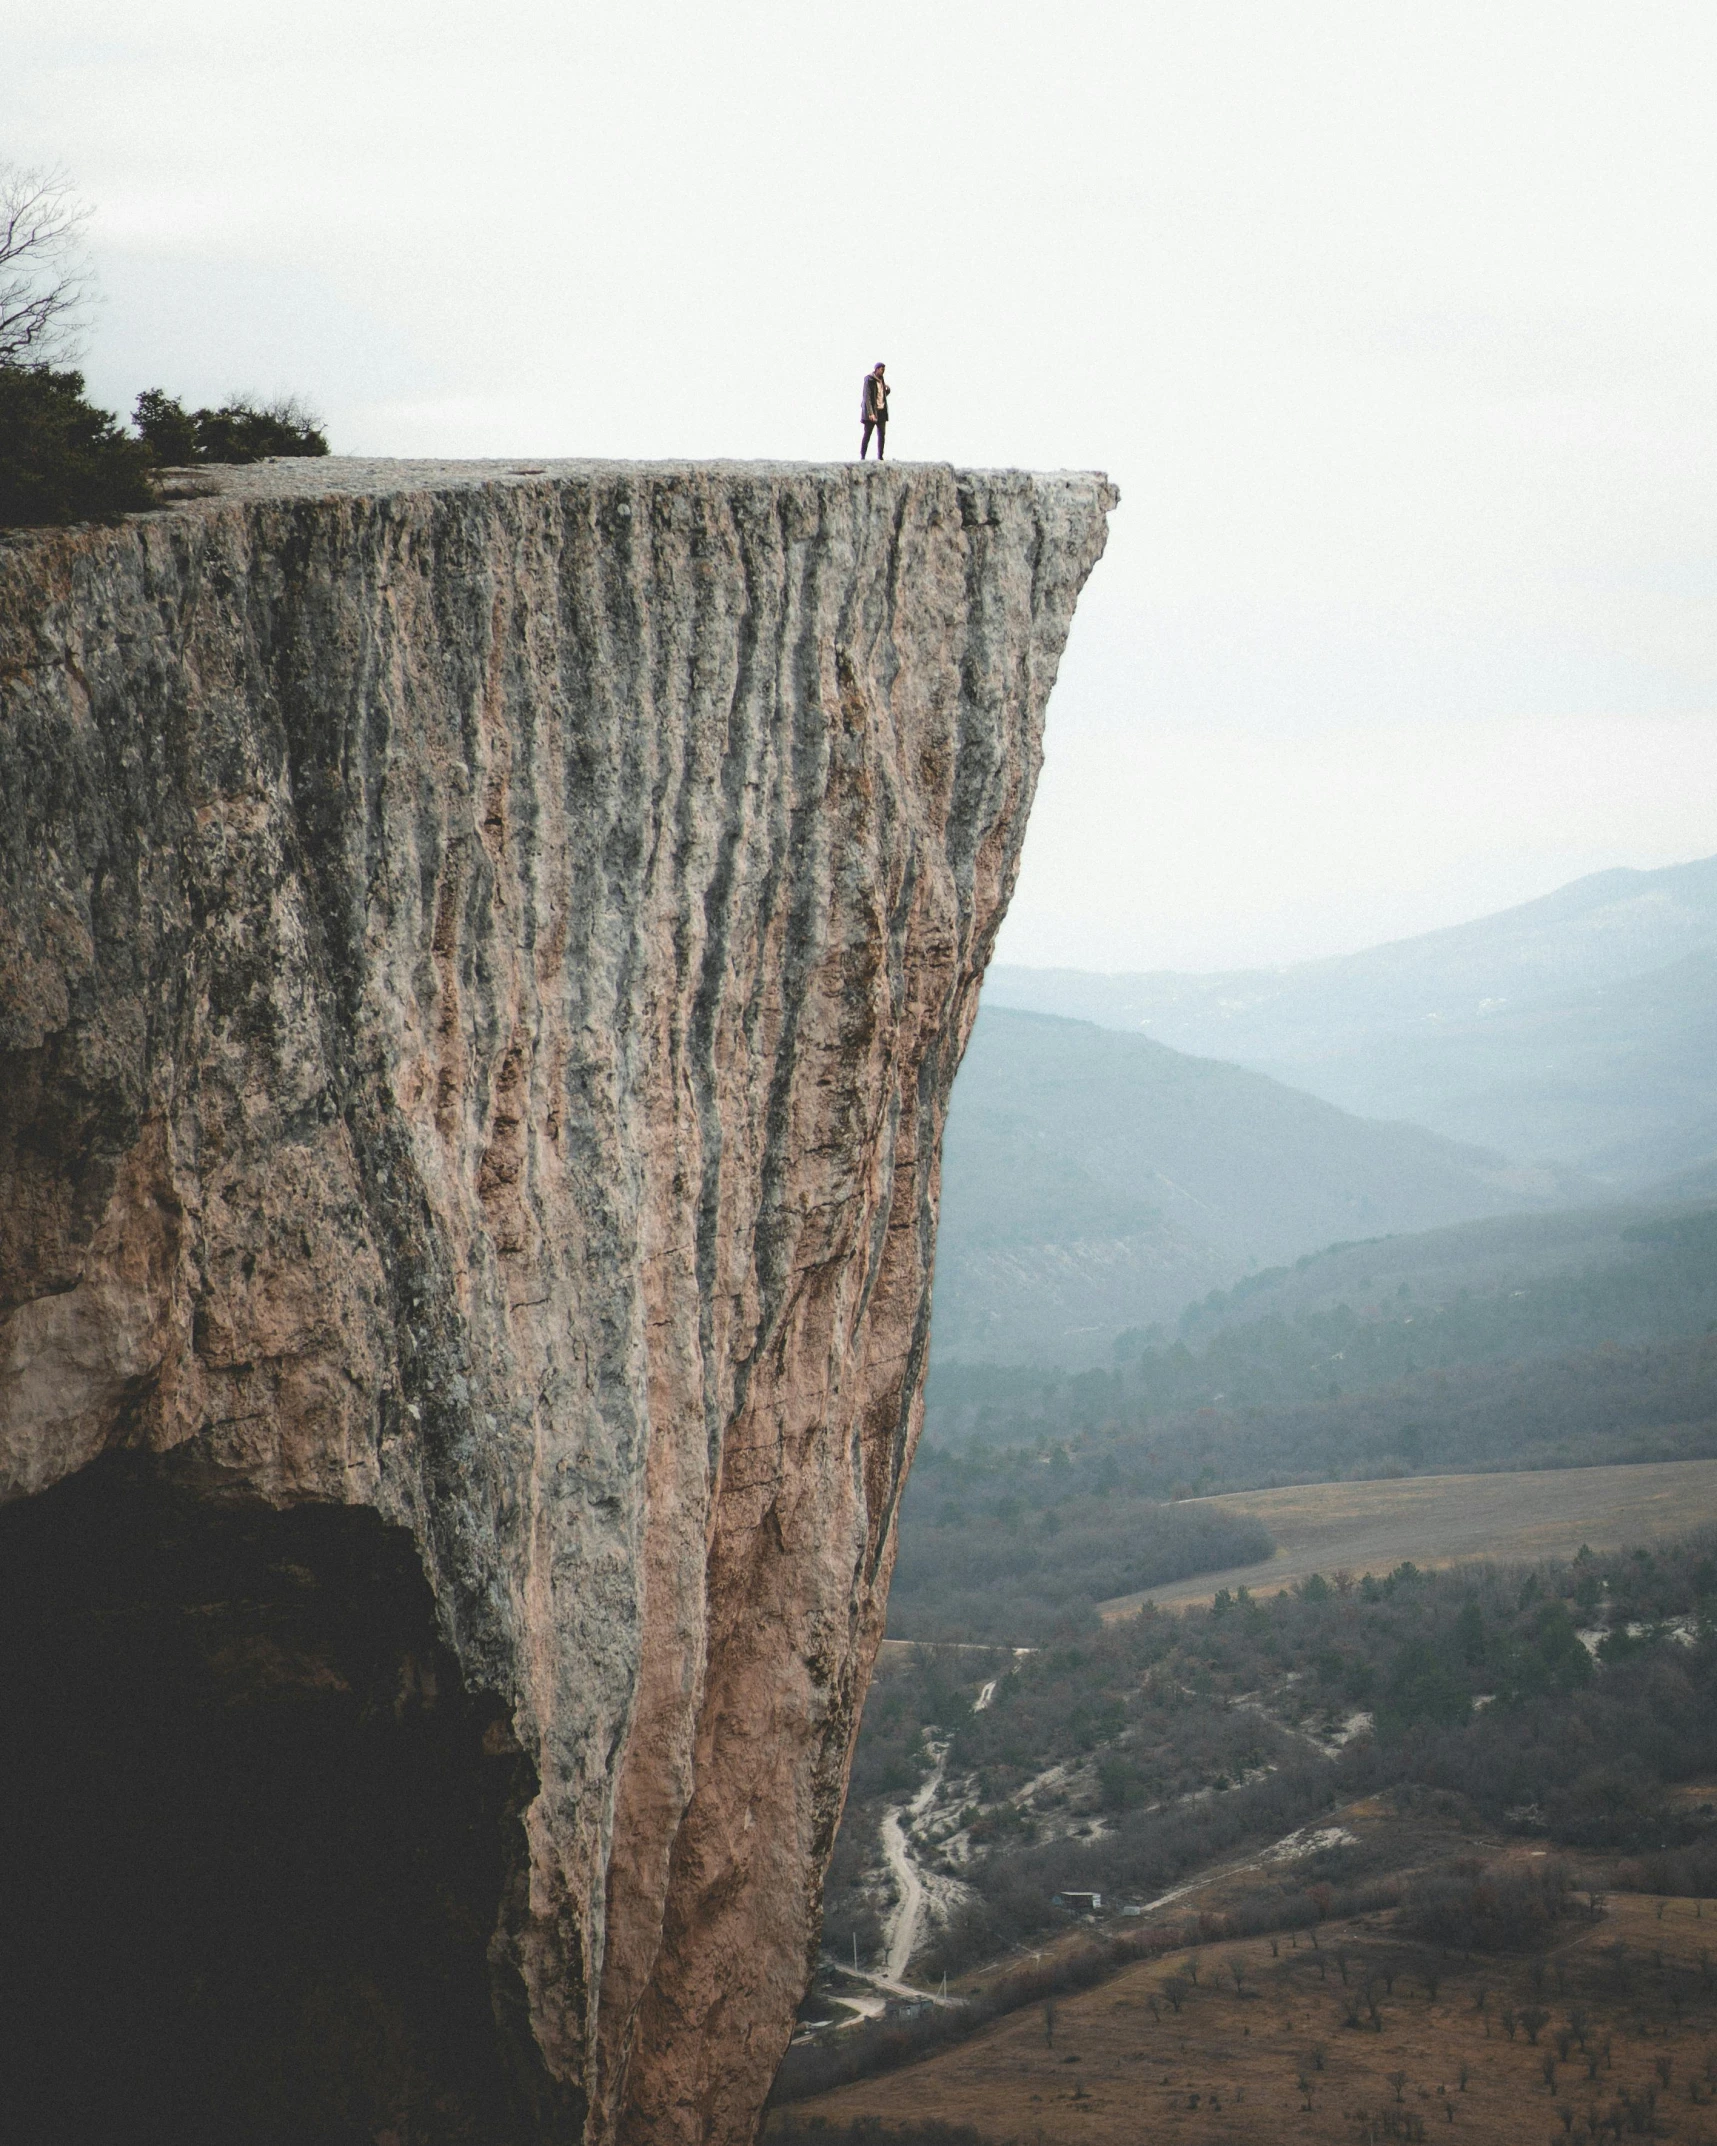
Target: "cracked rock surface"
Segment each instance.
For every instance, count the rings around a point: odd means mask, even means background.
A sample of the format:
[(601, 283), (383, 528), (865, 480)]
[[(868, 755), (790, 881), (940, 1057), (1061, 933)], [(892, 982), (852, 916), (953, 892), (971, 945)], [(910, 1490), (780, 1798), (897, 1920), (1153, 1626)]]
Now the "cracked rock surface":
[[(920, 1420), (943, 1114), (1019, 857), (1056, 664), (1115, 495), (1102, 478), (915, 467), (313, 462), (218, 473), (211, 493), (117, 525), (0, 539), (0, 1497), (49, 1501), (123, 1466), (180, 1503), (253, 1515), (364, 1507), (415, 1549), (440, 1647), (518, 1781), (483, 1955), (511, 2098), (484, 2137), (685, 2141), (749, 2139), (805, 1983), (852, 1741), (883, 1618), (896, 1504)], [(427, 2088), (411, 2140), (481, 2135), (437, 2124)]]

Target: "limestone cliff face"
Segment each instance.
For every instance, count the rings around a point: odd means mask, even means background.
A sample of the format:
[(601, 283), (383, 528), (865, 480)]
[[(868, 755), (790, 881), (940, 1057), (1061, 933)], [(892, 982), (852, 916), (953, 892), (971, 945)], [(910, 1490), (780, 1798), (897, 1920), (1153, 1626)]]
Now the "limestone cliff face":
[[(356, 2077), (369, 2122), (418, 2095), (410, 2137), (737, 2140), (749, 2136), (804, 1986), (855, 1725), (883, 1617), (897, 1499), (919, 1425), (944, 1107), (1016, 868), (1056, 663), (1114, 496), (1102, 479), (909, 467), (330, 464), (226, 473), (216, 494), (108, 529), (23, 535), (0, 543), (0, 1484), (15, 1510), (56, 1510), (80, 1482), (177, 1500), (179, 1542), (201, 1512), (243, 1516), (264, 1571), (334, 1600), (354, 1565), (266, 1549), (266, 1516), (365, 1508), (416, 1548), (435, 1630), (399, 1655), (393, 1711), (475, 1705), (471, 1765), (506, 1769), (499, 1875), (469, 1930), (506, 2057), (508, 2108), (456, 2128), (453, 2088)], [(358, 1689), (333, 1640), (283, 1640), (277, 1680), (305, 1693)], [(262, 1616), (260, 1577), (198, 1613)], [(234, 1649), (197, 1656), (231, 1702)], [(350, 2006), (387, 1981), (387, 1963), (352, 1971)], [(247, 1701), (268, 1684), (248, 1639)]]

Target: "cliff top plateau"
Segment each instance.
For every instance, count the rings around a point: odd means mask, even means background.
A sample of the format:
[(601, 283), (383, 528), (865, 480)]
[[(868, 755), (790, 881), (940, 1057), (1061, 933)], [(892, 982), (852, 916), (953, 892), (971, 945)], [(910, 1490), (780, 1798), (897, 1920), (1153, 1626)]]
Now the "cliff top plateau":
[(1056, 664), (1115, 495), (1103, 479), (933, 467), (542, 463), (313, 461), (207, 473), (191, 497), (114, 526), (16, 533), (0, 543), (0, 1697), (12, 1760), (0, 1775), (0, 2133), (43, 2141), (737, 2141), (750, 2138), (814, 1959), (821, 1889), (892, 1568), (896, 1506), (919, 1430), (945, 1107), (1016, 870)]
[(666, 459), (661, 461), (581, 458), (412, 458), (333, 456), (279, 457), (248, 465), (202, 465), (168, 474), (168, 512), (209, 498), (258, 500), (358, 497), (484, 489), (537, 482), (599, 484), (698, 482), (789, 484), (808, 479), (827, 485), (883, 488), (897, 495), (902, 487), (931, 478), (951, 479), (958, 485), (1034, 490), (1064, 486), (1109, 508), (1120, 496), (1101, 473), (1083, 471), (1033, 472), (1010, 468), (962, 470), (945, 463)]

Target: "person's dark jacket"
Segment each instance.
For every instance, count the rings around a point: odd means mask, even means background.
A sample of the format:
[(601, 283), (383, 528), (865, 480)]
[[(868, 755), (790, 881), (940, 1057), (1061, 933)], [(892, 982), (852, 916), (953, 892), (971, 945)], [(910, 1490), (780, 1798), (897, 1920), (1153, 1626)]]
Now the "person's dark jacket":
[(889, 390), (885, 380), (872, 371), (864, 376), (861, 403), (861, 422), (885, 424), (888, 416), (887, 405)]

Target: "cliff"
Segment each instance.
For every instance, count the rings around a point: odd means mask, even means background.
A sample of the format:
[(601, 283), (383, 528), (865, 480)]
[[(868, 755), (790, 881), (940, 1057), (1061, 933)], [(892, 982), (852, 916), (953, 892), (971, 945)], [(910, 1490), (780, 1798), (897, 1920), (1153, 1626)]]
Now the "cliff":
[(155, 2107), (187, 2137), (677, 2141), (746, 2139), (791, 2029), (891, 1566), (894, 1511), (919, 1424), (944, 1109), (1016, 867), (1057, 660), (1115, 495), (1101, 478), (887, 467), (331, 462), (222, 473), (214, 493), (120, 525), (0, 540), (0, 1708), (12, 1752), (0, 1815), (2, 2121), (127, 2137), (120, 2114)]

